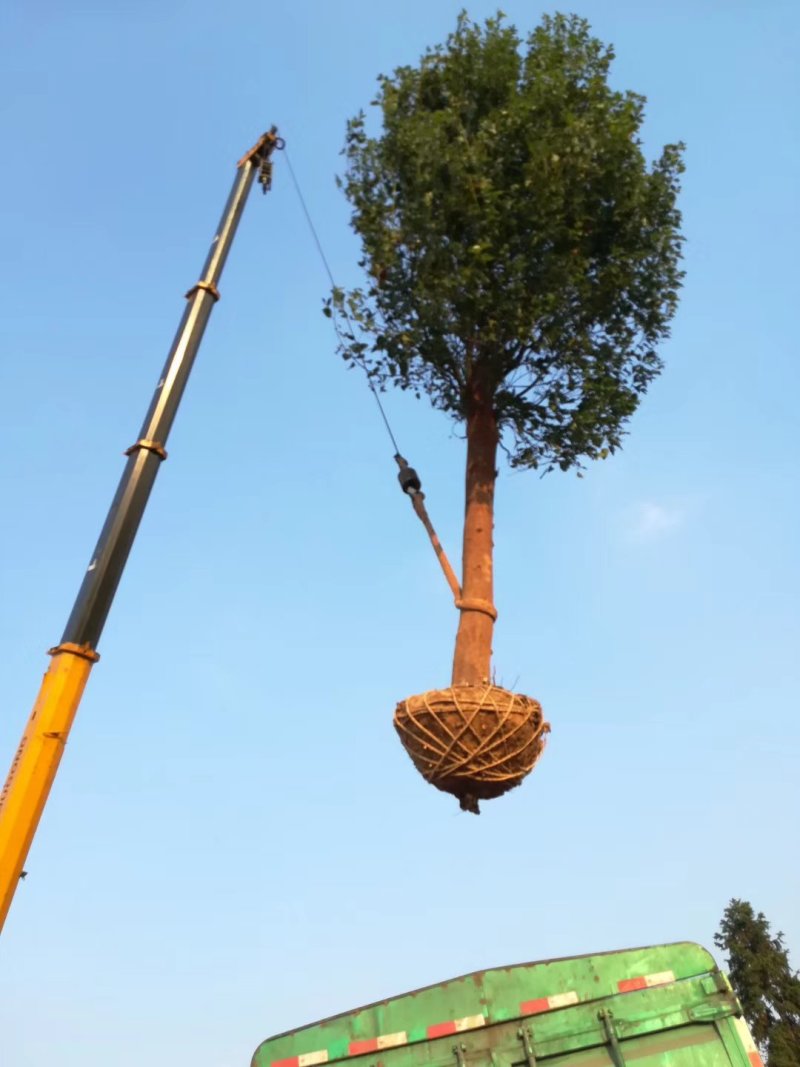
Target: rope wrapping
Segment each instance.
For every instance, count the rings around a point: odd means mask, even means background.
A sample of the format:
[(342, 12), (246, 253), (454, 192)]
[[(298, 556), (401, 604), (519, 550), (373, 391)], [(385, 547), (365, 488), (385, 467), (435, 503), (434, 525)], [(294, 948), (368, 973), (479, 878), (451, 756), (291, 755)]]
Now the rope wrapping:
[(478, 813), (478, 801), (497, 797), (520, 784), (540, 758), (550, 726), (544, 720), (540, 704), (532, 698), (492, 685), (479, 686), (457, 686), (413, 696), (398, 704), (394, 718), (395, 728), (406, 751), (425, 780), (441, 790), (456, 795), (464, 809)]

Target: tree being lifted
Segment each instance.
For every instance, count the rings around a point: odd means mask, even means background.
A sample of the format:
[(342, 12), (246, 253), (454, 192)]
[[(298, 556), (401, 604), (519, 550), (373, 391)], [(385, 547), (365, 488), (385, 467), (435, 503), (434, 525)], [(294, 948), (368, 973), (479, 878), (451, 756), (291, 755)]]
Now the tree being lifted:
[(425, 396), (467, 429), (466, 490), (460, 616), (450, 688), (414, 696), (399, 704), (394, 722), (409, 754), (428, 781), (460, 798), (462, 807), (478, 812), (477, 800), (498, 796), (522, 780), (540, 755), (547, 727), (537, 702), (490, 684), (493, 625), (493, 510), (498, 446), (505, 450), (513, 467), (565, 471), (614, 452), (620, 445), (625, 423), (662, 365), (655, 346), (666, 336), (680, 286), (680, 216), (676, 208), (682, 145), (668, 145), (649, 168), (639, 140), (644, 98), (610, 89), (607, 76), (614, 52), (592, 36), (587, 22), (575, 16), (546, 17), (524, 42), (501, 14), (479, 26), (463, 14), (445, 44), (427, 51), (417, 66), (404, 66), (379, 79), (383, 131), (370, 137), (363, 112), (347, 123), (345, 192), (353, 208), (352, 225), (361, 238), (369, 287), (346, 293), (335, 289), (327, 312), (338, 317), (343, 358), (362, 365), (378, 389), (390, 383)]

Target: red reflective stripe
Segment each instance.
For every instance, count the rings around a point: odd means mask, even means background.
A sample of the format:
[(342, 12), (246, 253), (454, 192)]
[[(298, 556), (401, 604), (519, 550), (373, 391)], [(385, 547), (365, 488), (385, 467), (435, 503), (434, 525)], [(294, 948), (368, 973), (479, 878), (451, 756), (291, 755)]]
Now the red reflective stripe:
[(271, 1067), (313, 1067), (327, 1063), (329, 1059), (329, 1054), (327, 1049), (301, 1054), (296, 1056), (272, 1062)]
[(618, 988), (620, 992), (628, 992), (648, 988), (652, 988), (672, 983), (676, 981), (675, 975), (673, 971), (665, 971), (663, 972), (653, 973), (618, 982)]
[(763, 1062), (758, 1052), (749, 1052), (749, 1059), (752, 1067), (764, 1067)]
[(574, 1005), (579, 1003), (579, 997), (576, 991), (570, 991), (563, 993), (555, 994), (545, 998), (540, 998), (520, 1003), (520, 1011), (521, 1015), (533, 1015)]
[(548, 998), (540, 998), (520, 1003), (520, 1010), (521, 1014), (526, 1015), (536, 1014), (548, 1011), (550, 1006)]
[(617, 982), (619, 991), (623, 993), (647, 988), (647, 983), (645, 977), (639, 977), (630, 979)]
[[(363, 1039), (351, 1042), (348, 1047), (348, 1054), (352, 1056), (398, 1047), (408, 1043), (407, 1031), (401, 1031), (388, 1034), (379, 1035), (377, 1038)], [(305, 1067), (302, 1063), (298, 1067)]]
[(429, 1039), (463, 1032), (484, 1026), (486, 1023), (486, 1019), (484, 1015), (480, 1014), (442, 1022), (437, 1024), (430, 1025), (426, 1030), (426, 1034)]
[(353, 1056), (360, 1055), (378, 1050), (378, 1038), (368, 1039), (350, 1042), (348, 1049), (348, 1053)]
[(456, 1024), (454, 1020), (432, 1025), (427, 1028), (426, 1035), (428, 1039), (432, 1039), (457, 1033)]

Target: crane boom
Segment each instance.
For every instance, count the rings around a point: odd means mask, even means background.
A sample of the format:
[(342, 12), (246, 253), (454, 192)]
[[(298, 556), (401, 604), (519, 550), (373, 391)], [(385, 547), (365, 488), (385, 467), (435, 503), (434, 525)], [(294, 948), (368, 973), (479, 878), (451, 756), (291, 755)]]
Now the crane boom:
[(0, 930), (1, 932), (53, 782), (92, 666), (98, 659), (97, 646), (161, 462), (167, 458), (166, 442), (213, 307), (220, 295), (217, 287), (248, 196), (257, 175), (265, 193), (270, 186), (272, 152), (284, 146), (274, 126), (239, 161), (233, 185), (198, 282), (186, 294), (187, 304), (137, 440), (126, 452), (127, 463), (59, 645), (49, 651), (51, 659), (0, 797)]

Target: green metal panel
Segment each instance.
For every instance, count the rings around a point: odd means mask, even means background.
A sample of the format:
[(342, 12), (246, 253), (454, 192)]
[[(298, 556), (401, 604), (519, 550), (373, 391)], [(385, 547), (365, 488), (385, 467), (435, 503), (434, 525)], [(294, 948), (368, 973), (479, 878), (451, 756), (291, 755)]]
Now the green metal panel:
[[(264, 1041), (253, 1056), (253, 1067), (311, 1067), (340, 1060), (354, 1060), (353, 1067), (537, 1067), (541, 1063), (582, 1067), (624, 1067), (629, 1062), (646, 1067), (741, 1067), (728, 1053), (716, 1026), (739, 1012), (729, 985), (705, 950), (691, 943), (678, 944), (527, 964), (478, 972), (361, 1008)], [(634, 979), (671, 972), (672, 981), (649, 988), (630, 989)], [(456, 1033), (442, 1033), (453, 1020), (462, 1020), (468, 1028)]]
[[(715, 1027), (710, 1024), (697, 1024), (671, 1029), (620, 1043), (619, 1050), (624, 1063), (628, 1067), (706, 1067), (732, 1067), (732, 1063)], [(616, 1067), (611, 1048), (603, 1047), (572, 1053), (543, 1061), (549, 1067)]]

